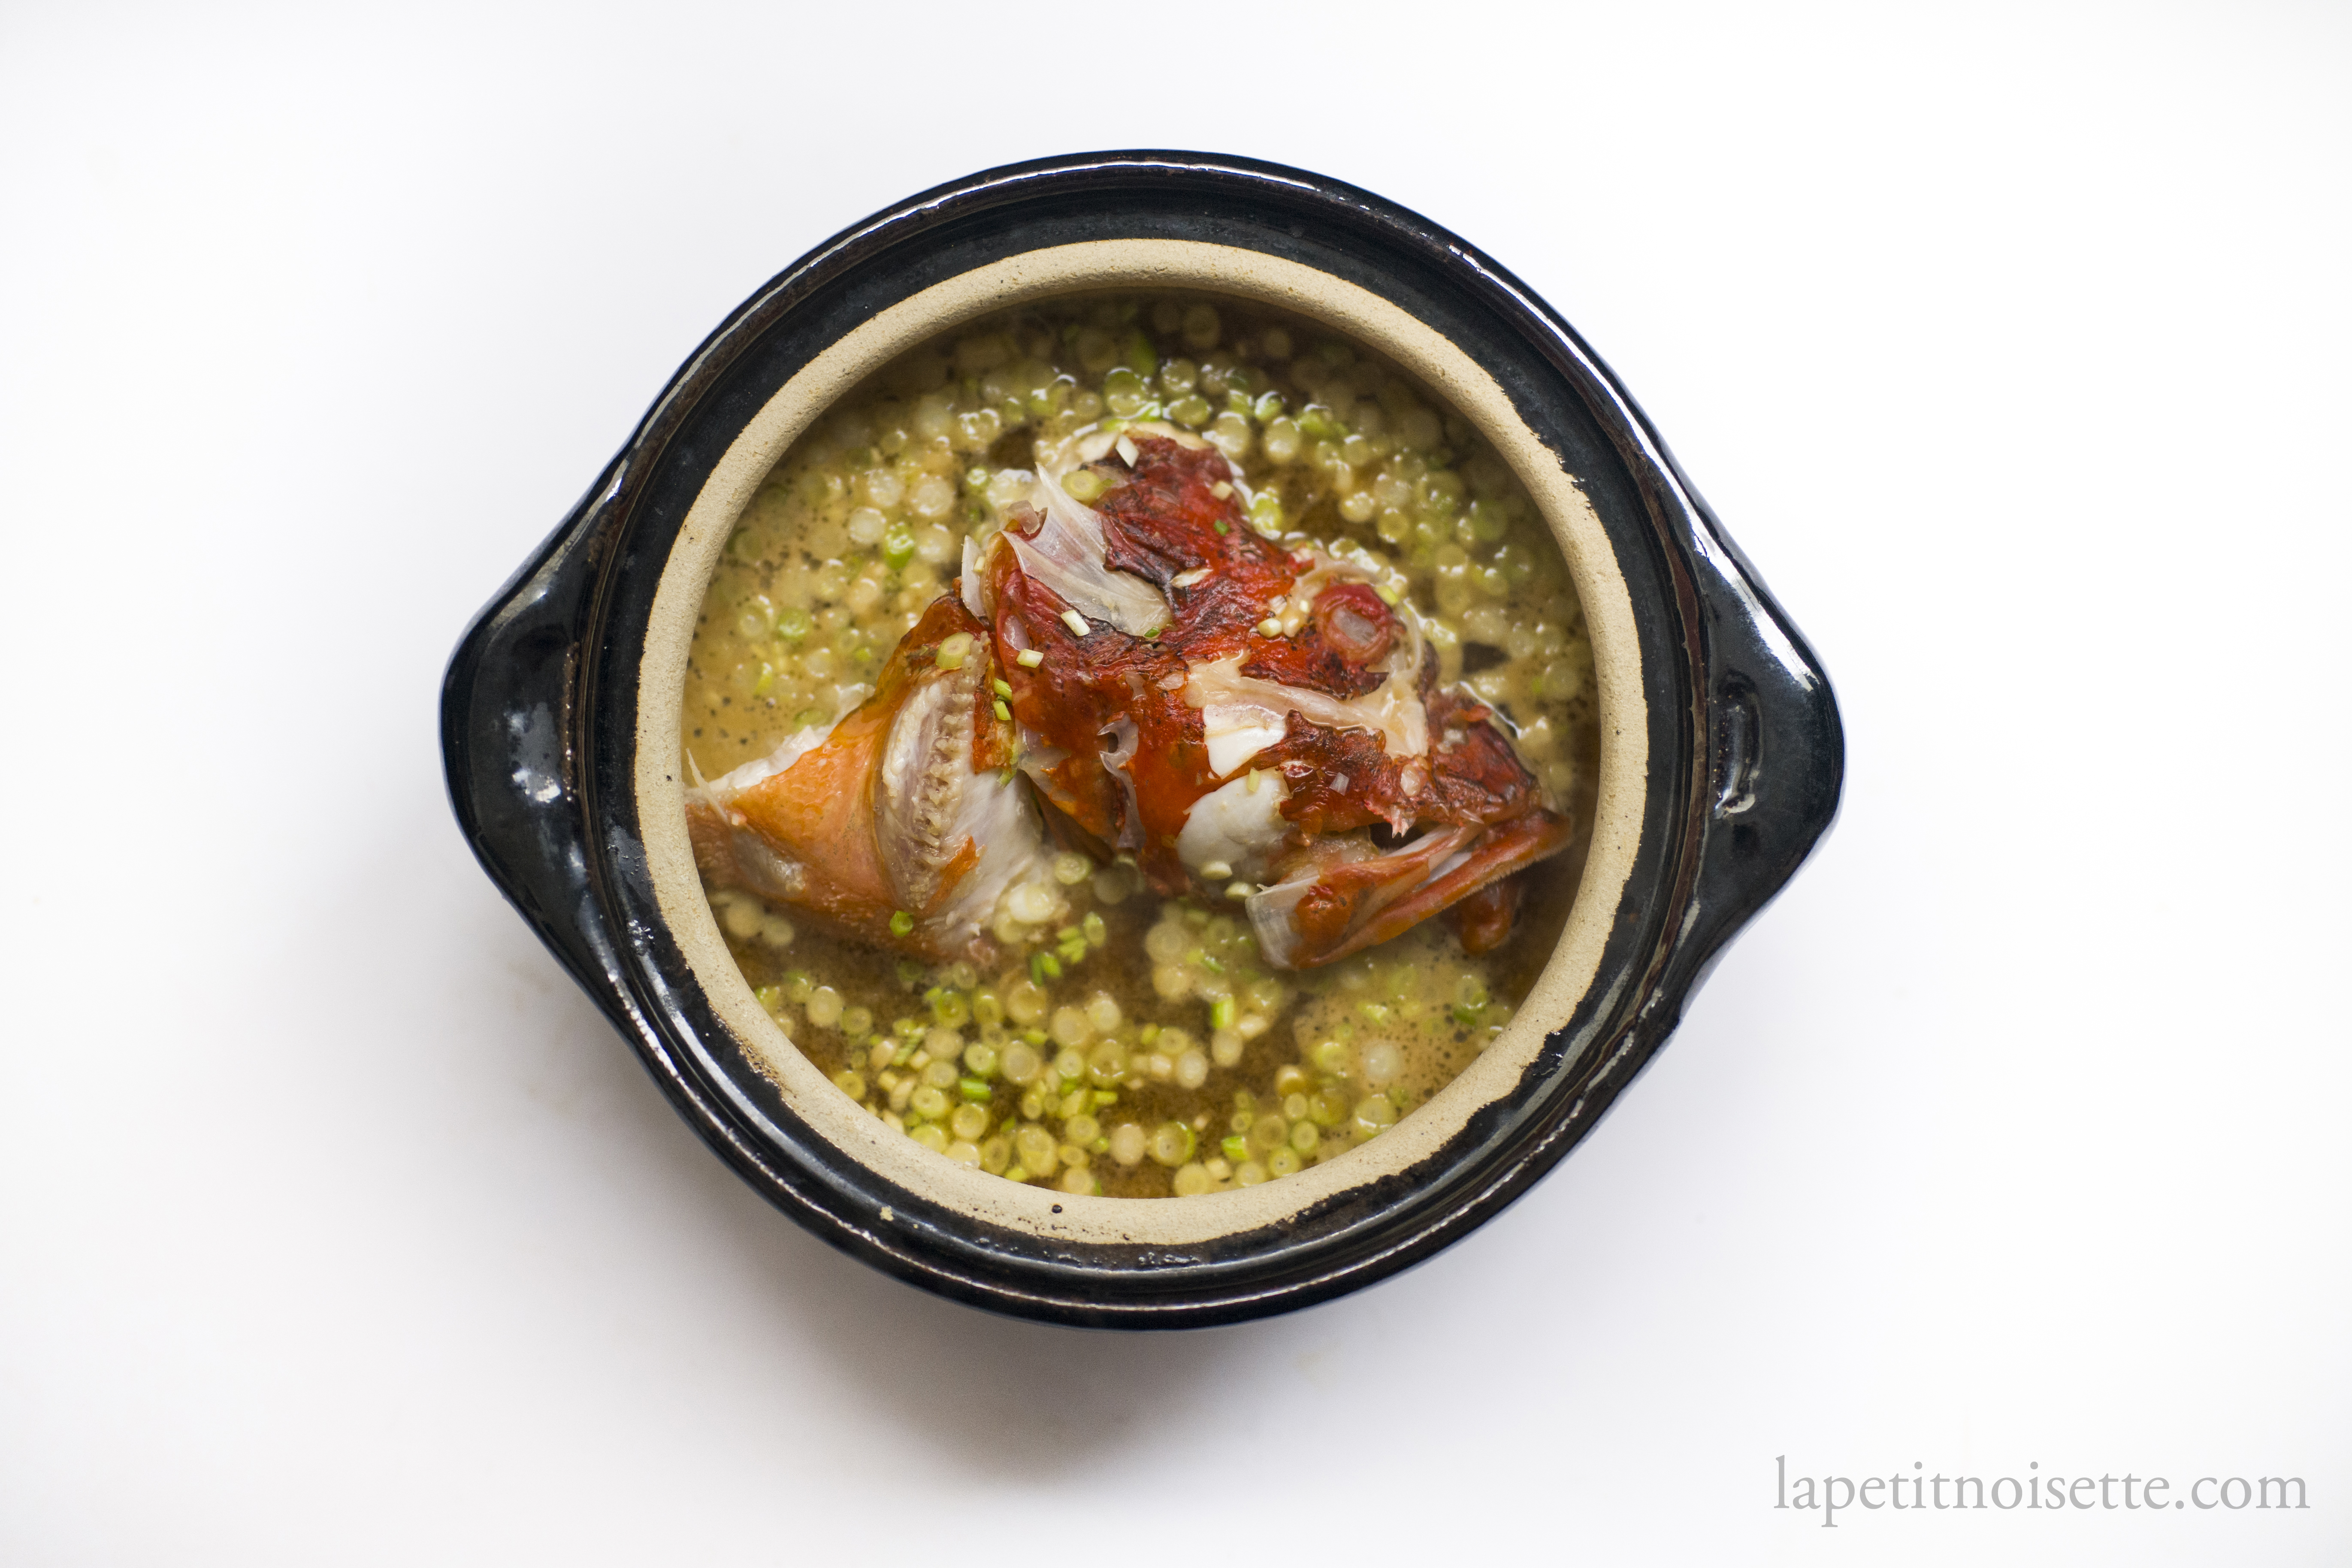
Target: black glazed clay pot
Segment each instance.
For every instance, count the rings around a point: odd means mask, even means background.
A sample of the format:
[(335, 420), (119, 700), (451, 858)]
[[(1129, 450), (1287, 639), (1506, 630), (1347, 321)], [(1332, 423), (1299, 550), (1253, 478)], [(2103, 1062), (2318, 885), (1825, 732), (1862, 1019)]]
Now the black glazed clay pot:
[[(1067, 157), (991, 171), (919, 195), (832, 238), (760, 290), (695, 352), (581, 504), (466, 634), (445, 681), (442, 742), (457, 819), (490, 876), (630, 1042), (681, 1113), (748, 1183), (822, 1237), (915, 1284), (999, 1311), (1075, 1324), (1164, 1328), (1237, 1321), (1330, 1299), (1427, 1258), (1508, 1204), (1580, 1140), (1662, 1043), (1723, 943), (1786, 883), (1835, 815), (1843, 752), (1834, 699), (1816, 660), (1614, 378), (1558, 315), (1475, 248), (1414, 215), (1336, 181), (1234, 158), (1136, 152)], [(1558, 949), (1507, 1034), (1429, 1103), (1362, 1148), (1276, 1184), (1179, 1200), (1076, 1198), (982, 1175), (932, 1154), (863, 1115), (788, 1043), (727, 957), (686, 850), (677, 742), (686, 644), (720, 547), (761, 474), (836, 395), (912, 342), (1021, 300), (1117, 286), (1178, 287), (1278, 304), (1369, 342), (1446, 395), (1514, 466), (1559, 541), (1593, 632), (1602, 753), (1593, 838)]]

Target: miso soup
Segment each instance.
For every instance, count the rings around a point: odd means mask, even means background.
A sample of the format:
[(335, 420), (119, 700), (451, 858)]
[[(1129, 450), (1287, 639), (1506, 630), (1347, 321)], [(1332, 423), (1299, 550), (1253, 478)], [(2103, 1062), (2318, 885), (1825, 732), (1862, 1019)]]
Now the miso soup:
[(1544, 520), (1480, 434), (1412, 377), (1328, 328), (1223, 296), (1132, 292), (1060, 299), (972, 323), (905, 355), (834, 406), (777, 464), (739, 521), (706, 596), (691, 650), (681, 740), (695, 847), (713, 910), (745, 977), (795, 1045), (868, 1113), (941, 1156), (1009, 1180), (1121, 1197), (1186, 1195), (1279, 1179), (1374, 1139), (1428, 1099), (1499, 1034), (1557, 942), (1589, 834), (1598, 743), (1591, 646), (1563, 563)]

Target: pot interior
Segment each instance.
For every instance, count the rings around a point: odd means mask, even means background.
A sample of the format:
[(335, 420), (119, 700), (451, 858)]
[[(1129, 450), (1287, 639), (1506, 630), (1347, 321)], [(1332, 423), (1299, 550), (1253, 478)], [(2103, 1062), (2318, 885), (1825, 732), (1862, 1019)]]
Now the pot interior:
[[(1191, 240), (1128, 238), (1070, 244), (1022, 253), (940, 281), (876, 313), (811, 359), (747, 419), (703, 484), (662, 568), (642, 660), (633, 773), (650, 878), (663, 919), (711, 1007), (792, 1112), (823, 1139), (901, 1188), (976, 1223), (1057, 1240), (1181, 1247), (1264, 1227), (1433, 1159), (1478, 1111), (1519, 1086), (1544, 1042), (1593, 986), (1639, 843), (1650, 761), (1640, 654), (1625, 574), (1583, 489), (1529, 428), (1501, 385), (1454, 342), (1391, 300), (1314, 268), (1252, 249)], [(779, 458), (837, 402), (904, 352), (959, 325), (1024, 302), (1103, 289), (1185, 289), (1257, 302), (1321, 323), (1390, 358), (1469, 419), (1513, 470), (1558, 544), (1590, 632), (1598, 708), (1599, 759), (1584, 865), (1556, 944), (1505, 1032), (1432, 1098), (1375, 1140), (1278, 1181), (1176, 1201), (1076, 1195), (1001, 1180), (934, 1154), (865, 1112), (795, 1046), (751, 991), (714, 919), (688, 840), (679, 745), (690, 647), (706, 593), (740, 517)]]

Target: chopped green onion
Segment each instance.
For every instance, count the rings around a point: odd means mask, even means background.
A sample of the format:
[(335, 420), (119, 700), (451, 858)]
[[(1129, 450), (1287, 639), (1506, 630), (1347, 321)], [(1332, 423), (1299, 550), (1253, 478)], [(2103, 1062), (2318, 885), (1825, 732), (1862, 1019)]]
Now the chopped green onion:
[(1091, 945), (1098, 947), (1105, 945), (1108, 938), (1107, 925), (1099, 912), (1090, 911), (1083, 919), (1080, 928), (1086, 939)]
[(971, 1077), (965, 1077), (959, 1079), (959, 1090), (966, 1100), (977, 1102), (983, 1102), (989, 1100), (992, 1092), (992, 1086), (983, 1079)]
[(998, 697), (1009, 699), (1013, 695), (1013, 690), (1009, 684), (1001, 679), (992, 679), (991, 687)]
[(1218, 1000), (1212, 1005), (1210, 1015), (1211, 1026), (1215, 1029), (1230, 1028), (1234, 1022), (1236, 1008), (1234, 999), (1229, 996)]
[(1021, 667), (1026, 668), (1035, 668), (1042, 665), (1045, 658), (1042, 650), (1031, 648), (1022, 650), (1017, 654), (1015, 662)]
[(1089, 635), (1092, 628), (1083, 616), (1074, 609), (1065, 609), (1060, 617), (1075, 635), (1080, 637)]
[(968, 633), (956, 633), (942, 640), (934, 655), (935, 665), (940, 668), (951, 670), (962, 668), (972, 649), (974, 641), (972, 635)]
[(1010, 721), (1012, 716), (1008, 706), (1004, 700), (998, 699), (992, 703), (994, 715), (1000, 721)]
[(913, 916), (904, 910), (893, 912), (888, 923), (889, 929), (893, 935), (903, 938), (910, 934), (915, 923)]

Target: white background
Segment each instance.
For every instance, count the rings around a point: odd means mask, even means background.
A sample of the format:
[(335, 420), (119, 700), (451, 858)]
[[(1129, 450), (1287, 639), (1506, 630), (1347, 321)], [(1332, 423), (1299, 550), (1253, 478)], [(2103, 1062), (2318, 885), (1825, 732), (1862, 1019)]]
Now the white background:
[[(2345, 1023), (2346, 539), (2352, 29), (2341, 6), (1372, 7), (192, 7), (12, 5), (0, 11), (0, 662), (7, 739), (0, 1043), (0, 1559), (11, 1563), (1305, 1562), (2324, 1563), (2352, 1554), (2352, 1032)], [(441, 666), (469, 616), (575, 500), (687, 352), (761, 281), (835, 229), (924, 186), (1016, 157), (1123, 144), (1239, 151), (1355, 180), (1467, 235), (1549, 298), (1620, 371), (1823, 657), (1843, 701), (1851, 763), (1843, 817), (1811, 865), (1735, 947), (1647, 1076), (1538, 1191), (1433, 1263), (1349, 1300), (1270, 1323), (1174, 1336), (1097, 1335), (999, 1321), (896, 1285), (798, 1232), (709, 1156), (474, 866), (446, 806), (434, 720)], [(2306, 1512), (1776, 1512), (1774, 1456), (1798, 1472), (2305, 1477)]]

